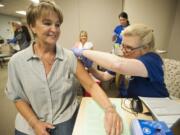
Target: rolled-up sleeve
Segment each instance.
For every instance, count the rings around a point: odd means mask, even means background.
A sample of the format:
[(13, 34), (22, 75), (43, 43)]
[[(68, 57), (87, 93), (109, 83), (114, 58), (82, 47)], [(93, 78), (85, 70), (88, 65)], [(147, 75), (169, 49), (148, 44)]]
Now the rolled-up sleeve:
[(15, 65), (15, 61), (14, 60), (10, 60), (10, 62), (8, 64), (8, 76), (7, 85), (5, 91), (5, 93), (9, 99), (15, 102), (16, 100), (21, 99), (21, 95), (20, 92), (22, 89), (21, 84), (20, 86), (20, 81), (17, 74), (17, 70)]
[(148, 78), (152, 81), (164, 82), (164, 78), (163, 67), (162, 69), (163, 64), (162, 60), (159, 55), (158, 55), (154, 53), (148, 53), (138, 58), (145, 66), (148, 72)]

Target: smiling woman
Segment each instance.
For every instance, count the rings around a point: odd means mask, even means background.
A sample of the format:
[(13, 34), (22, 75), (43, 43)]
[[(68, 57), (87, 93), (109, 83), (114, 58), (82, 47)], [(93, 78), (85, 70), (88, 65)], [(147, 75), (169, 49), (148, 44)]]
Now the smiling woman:
[(121, 118), (104, 92), (91, 78), (81, 63), (76, 58), (71, 51), (61, 47), (57, 42), (60, 35), (60, 27), (63, 21), (63, 17), (60, 10), (54, 2), (46, 0), (42, 0), (39, 4), (31, 4), (28, 9), (27, 14), (27, 22), (34, 35), (34, 42), (27, 48), (13, 55), (8, 66), (8, 78), (6, 94), (14, 103), (19, 113), (16, 117), (15, 134), (18, 135), (27, 135), (25, 134), (36, 135), (71, 135), (75, 121), (78, 109), (78, 103), (76, 97), (76, 89), (75, 82), (77, 78), (88, 93), (95, 99), (105, 112), (105, 127), (107, 134), (112, 133), (112, 135), (119, 135), (122, 130)]

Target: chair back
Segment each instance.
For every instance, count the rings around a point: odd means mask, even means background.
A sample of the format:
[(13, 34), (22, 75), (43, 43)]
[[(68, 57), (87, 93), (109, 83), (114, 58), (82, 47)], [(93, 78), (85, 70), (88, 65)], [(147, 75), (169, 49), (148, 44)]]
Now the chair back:
[(178, 98), (180, 98), (180, 61), (176, 61), (178, 60), (164, 58), (163, 60), (164, 62), (164, 75), (165, 75), (164, 77), (166, 86), (169, 92), (170, 96)]

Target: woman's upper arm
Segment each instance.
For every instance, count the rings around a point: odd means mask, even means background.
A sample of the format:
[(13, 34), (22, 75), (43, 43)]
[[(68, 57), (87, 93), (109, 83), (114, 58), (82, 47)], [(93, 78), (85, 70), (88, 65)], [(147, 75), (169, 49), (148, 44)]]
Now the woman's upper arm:
[(148, 77), (148, 72), (146, 67), (142, 61), (135, 59), (136, 63), (135, 64), (135, 68), (137, 69), (134, 75), (135, 76)]
[(95, 83), (89, 75), (87, 71), (86, 71), (84, 66), (83, 66), (79, 60), (77, 61), (76, 74), (75, 72), (76, 76), (80, 82), (83, 86), (84, 87), (88, 89), (92, 86), (93, 83)]
[(92, 83), (93, 81), (88, 74), (88, 73), (85, 69), (85, 68), (79, 60), (77, 62), (76, 73), (76, 77), (79, 79), (80, 83), (84, 86), (88, 84), (88, 83)]
[(118, 64), (117, 69), (117, 71), (119, 67), (119, 73), (127, 75), (136, 76), (147, 77), (148, 75), (147, 69), (146, 68), (143, 62), (137, 59), (129, 59), (125, 58), (125, 59), (123, 58), (121, 62)]

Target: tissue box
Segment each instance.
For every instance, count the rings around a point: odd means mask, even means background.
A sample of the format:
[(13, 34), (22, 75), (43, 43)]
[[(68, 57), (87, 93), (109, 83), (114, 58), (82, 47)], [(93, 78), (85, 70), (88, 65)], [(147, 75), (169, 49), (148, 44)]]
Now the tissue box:
[(146, 120), (142, 120), (134, 119), (133, 121), (132, 119), (131, 127), (131, 131), (132, 135), (173, 135), (172, 131), (169, 129), (165, 122), (161, 121)]

